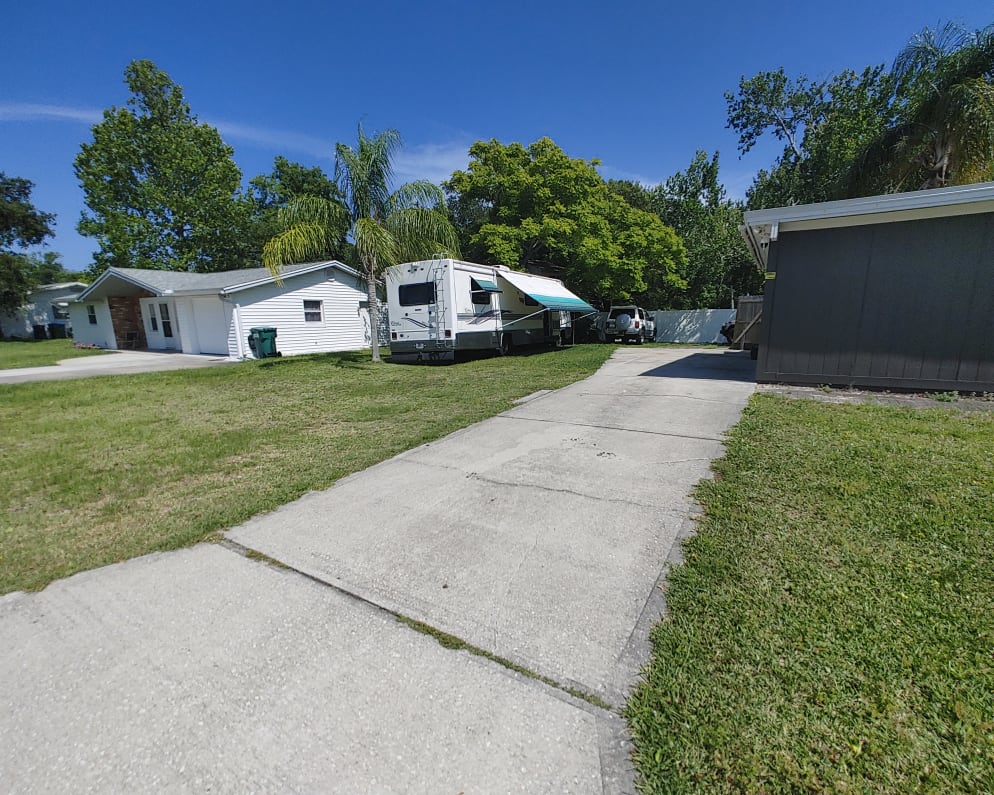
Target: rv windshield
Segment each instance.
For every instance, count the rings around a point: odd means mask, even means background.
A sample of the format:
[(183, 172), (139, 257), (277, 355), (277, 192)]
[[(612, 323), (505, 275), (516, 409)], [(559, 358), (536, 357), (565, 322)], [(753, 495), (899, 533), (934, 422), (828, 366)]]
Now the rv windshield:
[(413, 306), (430, 304), (435, 302), (435, 286), (434, 282), (420, 282), (408, 284), (399, 285), (398, 292), (398, 298), (401, 306)]

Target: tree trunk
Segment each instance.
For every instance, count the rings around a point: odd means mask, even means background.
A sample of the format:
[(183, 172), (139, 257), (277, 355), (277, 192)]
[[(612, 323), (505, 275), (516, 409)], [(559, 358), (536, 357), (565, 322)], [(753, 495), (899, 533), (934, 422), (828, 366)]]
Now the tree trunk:
[(377, 362), (381, 361), (379, 349), (378, 332), (379, 312), (376, 291), (375, 266), (366, 270), (367, 294), (369, 309), (369, 317), (370, 321), (372, 361)]

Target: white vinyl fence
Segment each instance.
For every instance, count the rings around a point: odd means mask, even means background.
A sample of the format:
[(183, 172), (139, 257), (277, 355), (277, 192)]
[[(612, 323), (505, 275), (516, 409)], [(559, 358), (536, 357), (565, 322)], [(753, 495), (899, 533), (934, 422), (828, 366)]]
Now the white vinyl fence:
[(735, 318), (737, 312), (732, 309), (701, 309), (699, 310), (657, 310), (654, 314), (656, 330), (655, 340), (661, 342), (700, 343), (726, 343), (725, 338), (719, 333), (723, 324)]

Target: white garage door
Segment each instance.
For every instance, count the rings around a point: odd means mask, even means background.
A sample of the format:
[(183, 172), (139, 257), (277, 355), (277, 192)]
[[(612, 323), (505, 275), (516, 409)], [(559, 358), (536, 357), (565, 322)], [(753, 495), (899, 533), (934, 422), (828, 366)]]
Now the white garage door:
[(231, 315), (231, 308), (219, 298), (193, 298), (193, 312), (201, 353), (221, 354), (228, 355), (228, 331)]

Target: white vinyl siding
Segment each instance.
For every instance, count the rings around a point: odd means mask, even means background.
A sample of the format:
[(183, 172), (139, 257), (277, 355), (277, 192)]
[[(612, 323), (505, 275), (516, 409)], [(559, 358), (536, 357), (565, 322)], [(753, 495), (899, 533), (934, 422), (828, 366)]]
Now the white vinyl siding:
[[(277, 329), (276, 347), (284, 355), (361, 349), (370, 347), (368, 311), (359, 307), (366, 298), (364, 286), (359, 280), (333, 267), (285, 279), (283, 288), (270, 284), (232, 293), (226, 300), (232, 308), (237, 304), (238, 322), (228, 323), (228, 350), (231, 357), (251, 356), (246, 339), (252, 327), (273, 327)], [(322, 323), (317, 323), (305, 319), (304, 300), (321, 302)], [(241, 340), (236, 339), (236, 326), (240, 330)]]
[[(108, 349), (118, 349), (108, 305), (104, 298), (83, 303), (72, 302), (69, 308), (75, 343), (83, 345), (94, 345)], [(88, 306), (94, 306), (97, 323), (92, 325), (89, 321)]]

